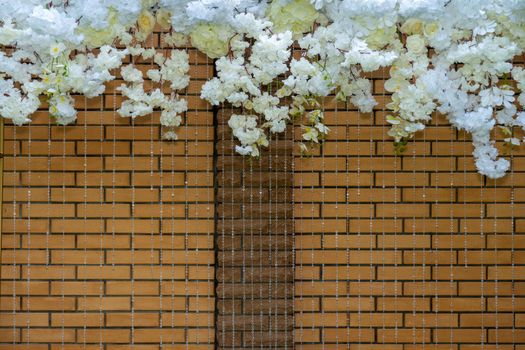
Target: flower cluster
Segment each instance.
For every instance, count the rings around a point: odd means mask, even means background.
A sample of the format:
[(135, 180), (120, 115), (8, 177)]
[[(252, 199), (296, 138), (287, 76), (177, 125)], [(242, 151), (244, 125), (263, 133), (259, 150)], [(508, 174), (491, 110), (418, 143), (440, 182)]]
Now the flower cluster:
[(390, 78), (385, 84), (385, 89), (392, 93), (392, 101), (388, 106), (393, 113), (387, 120), (393, 125), (389, 133), (401, 145), (416, 132), (423, 129), (435, 112), (445, 115), (453, 126), (472, 135), (476, 165), (480, 173), (491, 178), (498, 178), (504, 175), (510, 165), (509, 161), (499, 157), (499, 151), (492, 136), (495, 127), (499, 127), (508, 134), (506, 141), (513, 145), (519, 145), (520, 140), (512, 136), (514, 127), (522, 127), (515, 98), (515, 91), (509, 81), (511, 74), (519, 82), (519, 69), (513, 70), (512, 59), (523, 52), (525, 35), (523, 19), (514, 18), (509, 14), (516, 14), (523, 11), (524, 5), (518, 2), (490, 1), (450, 1), (440, 6), (434, 6), (434, 11), (430, 12), (428, 6), (417, 10), (417, 5), (405, 5), (406, 13), (400, 12), (401, 17), (397, 21), (401, 46), (390, 70)]
[[(145, 49), (139, 44), (151, 34), (156, 23), (170, 27), (169, 13), (159, 8), (155, 1), (130, 0), (126, 1), (95, 1), (68, 1), (63, 4), (46, 3), (38, 4), (26, 4), (10, 0), (0, 12), (0, 44), (7, 48), (4, 52), (0, 52), (0, 68), (2, 76), (2, 117), (11, 119), (18, 125), (30, 122), (30, 115), (40, 107), (41, 95), (49, 107), (50, 114), (60, 124), (71, 124), (77, 119), (73, 94), (81, 94), (89, 98), (99, 96), (105, 92), (107, 82), (115, 79), (118, 71), (128, 56), (134, 57), (139, 56), (144, 60), (152, 60), (156, 69), (147, 70), (147, 78), (161, 86), (144, 91), (144, 79), (141, 71), (135, 68), (133, 64), (125, 65), (120, 72), (125, 83), (119, 89), (126, 98), (119, 110), (119, 115), (133, 117), (151, 114), (155, 110), (161, 110), (161, 124), (170, 129), (165, 134), (165, 138), (176, 138), (173, 128), (180, 125), (183, 113), (186, 109), (186, 102), (176, 95), (176, 91), (184, 89), (189, 83), (189, 68), (187, 52), (179, 50), (168, 50), (167, 54), (158, 53), (153, 49)], [(171, 93), (167, 95), (161, 89), (163, 83), (168, 83)], [(117, 45), (126, 47), (120, 50)]]
[[(288, 31), (281, 33), (272, 34), (266, 29), (261, 29), (261, 33), (254, 40), (254, 44), (250, 45), (247, 33), (231, 39), (231, 57), (221, 57), (216, 63), (217, 77), (210, 80), (203, 87), (201, 96), (216, 105), (227, 102), (244, 110), (247, 115), (232, 115), (229, 125), (233, 130), (233, 134), (241, 141), (241, 145), (236, 148), (238, 153), (259, 156), (259, 147), (269, 145), (265, 131), (269, 129), (271, 133), (283, 132), (289, 119), (289, 108), (281, 105), (281, 100), (272, 89), (272, 83), (282, 74), (288, 70), (287, 62), (291, 56), (292, 34)], [(249, 54), (245, 53), (249, 45), (251, 49)]]
[[(520, 146), (525, 125), (525, 69), (513, 64), (513, 59), (525, 51), (525, 0), (266, 0), (103, 0), (31, 1), (5, 0), (0, 10), (0, 116), (11, 119), (17, 126), (26, 123), (44, 100), (58, 124), (70, 124), (76, 119), (74, 94), (95, 97), (104, 93), (106, 84), (120, 75), (125, 82), (117, 89), (125, 98), (118, 110), (120, 115), (133, 118), (159, 111), (161, 123), (167, 129), (164, 138), (176, 139), (175, 128), (181, 124), (187, 103), (178, 94), (189, 85), (188, 53), (182, 47), (192, 45), (216, 61), (217, 75), (203, 85), (201, 96), (214, 105), (228, 103), (238, 109), (228, 122), (240, 144), (236, 148), (239, 154), (258, 156), (261, 148), (268, 145), (269, 133), (282, 133), (291, 122), (301, 124), (304, 152), (320, 142), (330, 132), (324, 123), (323, 107), (330, 98), (352, 104), (362, 112), (372, 112), (376, 105), (369, 76), (380, 69), (391, 73), (383, 88), (392, 96), (386, 121), (392, 125), (389, 131), (398, 151), (438, 113), (447, 117), (451, 125), (472, 135), (476, 165), (480, 173), (492, 178), (502, 177), (511, 164), (500, 156), (494, 130), (504, 134), (504, 147)], [(158, 52), (144, 44), (157, 25), (165, 31), (161, 38), (167, 49)]]
[(161, 88), (155, 88), (148, 92), (145, 91), (143, 72), (131, 64), (124, 66), (121, 70), (121, 75), (126, 84), (122, 84), (118, 89), (126, 99), (122, 104), (118, 111), (121, 116), (134, 118), (150, 114), (157, 109), (161, 109), (160, 121), (161, 125), (170, 129), (162, 135), (166, 139), (172, 140), (178, 138), (173, 129), (181, 124), (182, 118), (181, 114), (187, 110), (187, 101), (179, 98), (175, 91), (185, 89), (189, 82), (189, 78), (187, 74), (189, 70), (188, 56), (187, 52), (180, 50), (170, 50), (170, 54), (169, 58), (153, 49), (145, 49), (139, 46), (136, 46), (130, 49), (132, 56), (140, 56), (144, 59), (148, 59), (152, 58), (157, 68), (147, 70), (146, 75), (153, 82), (158, 83), (162, 86), (164, 82), (169, 83), (169, 87), (172, 92), (169, 96), (165, 95)]

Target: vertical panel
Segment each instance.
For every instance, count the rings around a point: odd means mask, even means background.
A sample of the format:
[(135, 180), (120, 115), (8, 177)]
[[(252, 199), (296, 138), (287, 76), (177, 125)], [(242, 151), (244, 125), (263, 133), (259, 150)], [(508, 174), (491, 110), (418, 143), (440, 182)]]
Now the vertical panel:
[(291, 177), (291, 140), (287, 139), (287, 135), (273, 136), (268, 150), (263, 150), (261, 158), (249, 160), (234, 153), (234, 141), (227, 123), (230, 115), (235, 112), (227, 107), (219, 109), (218, 118), (219, 141), (217, 145), (218, 157), (218, 208), (218, 233), (217, 292), (218, 304), (217, 345), (219, 349), (266, 348), (292, 348), (293, 310), (292, 298), (293, 294), (292, 230)]

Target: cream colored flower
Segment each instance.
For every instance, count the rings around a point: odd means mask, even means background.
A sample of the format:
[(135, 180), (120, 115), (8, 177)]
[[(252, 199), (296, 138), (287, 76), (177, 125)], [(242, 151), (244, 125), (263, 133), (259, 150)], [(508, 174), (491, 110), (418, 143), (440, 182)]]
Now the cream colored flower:
[(196, 26), (194, 30), (190, 34), (190, 38), (192, 45), (202, 52), (206, 54), (211, 58), (216, 58), (224, 56), (228, 53), (228, 45), (230, 40), (234, 34), (233, 30), (228, 25), (216, 25), (205, 23), (203, 23)]
[(156, 19), (159, 24), (163, 29), (168, 30), (171, 26), (171, 12), (168, 12), (170, 11), (163, 9), (159, 9), (161, 10), (158, 10), (156, 15)]
[(145, 36), (146, 36), (152, 32), (154, 28), (156, 22), (154, 17), (149, 11), (145, 10), (143, 10), (141, 14), (139, 16), (137, 23), (138, 23), (138, 27), (141, 33)]
[(423, 34), (424, 24), (420, 19), (413, 18), (409, 18), (401, 27), (401, 32), (409, 35), (418, 34)]
[(108, 25), (106, 28), (98, 30), (88, 25), (83, 27), (78, 27), (78, 33), (84, 35), (84, 43), (89, 47), (98, 47), (102, 46), (106, 44), (111, 44), (116, 36), (124, 32), (124, 27), (119, 23), (118, 19), (118, 15), (115, 9), (111, 8), (108, 11), (108, 20), (107, 18)]
[(388, 26), (390, 27), (378, 28), (371, 32), (366, 38), (366, 42), (370, 48), (375, 50), (380, 49), (386, 46), (395, 41), (397, 35), (395, 26)]
[(436, 22), (432, 22), (424, 25), (424, 32), (425, 36), (430, 37), (432, 37), (440, 28), (438, 23)]
[(275, 0), (270, 5), (267, 10), (267, 15), (272, 23), (274, 24), (273, 29), (277, 32), (283, 32), (289, 30), (293, 32), (295, 37), (310, 30), (319, 15), (309, 0), (293, 0), (287, 3), (283, 4), (283, 1)]
[(406, 46), (409, 51), (413, 53), (420, 54), (424, 53), (427, 50), (426, 43), (425, 39), (420, 35), (412, 35), (407, 38)]

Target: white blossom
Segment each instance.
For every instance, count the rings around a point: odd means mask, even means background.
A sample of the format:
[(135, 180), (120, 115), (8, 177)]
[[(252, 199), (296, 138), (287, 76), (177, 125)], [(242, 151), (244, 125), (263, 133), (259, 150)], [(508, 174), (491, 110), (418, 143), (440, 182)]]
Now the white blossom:
[[(511, 164), (500, 156), (493, 137), (495, 127), (505, 131), (504, 142), (514, 147), (522, 143), (513, 133), (525, 127), (525, 69), (513, 65), (513, 58), (525, 52), (525, 2), (520, 0), (274, 0), (70, 0), (64, 3), (35, 1), (4, 0), (0, 10), (0, 117), (12, 119), (16, 125), (28, 123), (42, 100), (49, 104), (50, 114), (61, 124), (73, 123), (76, 117), (72, 94), (81, 94), (89, 98), (103, 94), (109, 81), (114, 80), (118, 68), (125, 83), (119, 88), (125, 100), (118, 110), (120, 115), (133, 118), (159, 111), (165, 139), (176, 139), (175, 130), (182, 122), (188, 103), (178, 95), (189, 86), (189, 59), (187, 49), (156, 50), (141, 43), (157, 24), (168, 33), (161, 36), (165, 45), (180, 48), (192, 44), (211, 58), (215, 58), (216, 75), (203, 84), (200, 96), (214, 105), (226, 103), (243, 109), (243, 114), (233, 115), (229, 124), (240, 143), (235, 149), (242, 155), (259, 156), (261, 147), (268, 146), (268, 133), (281, 133), (292, 121), (302, 125), (303, 132), (302, 151), (321, 142), (330, 131), (325, 125), (321, 100), (331, 95), (344, 102), (353, 104), (362, 112), (372, 112), (376, 104), (369, 75), (375, 72), (391, 73), (383, 88), (392, 94), (387, 122), (392, 126), (388, 133), (397, 143), (411, 138), (428, 124), (436, 112), (443, 114), (455, 128), (464, 130), (472, 135), (476, 165), (480, 173), (495, 178), (502, 176)], [(151, 66), (145, 73), (148, 84), (135, 62), (151, 61)], [(293, 45), (298, 45), (303, 55), (292, 57)], [(132, 61), (121, 67), (127, 55), (132, 55)]]

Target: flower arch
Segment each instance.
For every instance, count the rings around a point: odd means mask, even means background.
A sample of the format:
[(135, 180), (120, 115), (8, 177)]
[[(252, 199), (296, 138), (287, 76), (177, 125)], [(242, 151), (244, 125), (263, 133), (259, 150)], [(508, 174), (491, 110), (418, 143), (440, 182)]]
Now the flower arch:
[[(399, 150), (438, 113), (445, 115), (453, 126), (472, 135), (476, 165), (479, 172), (491, 178), (503, 177), (511, 164), (499, 154), (493, 135), (496, 128), (503, 132), (507, 148), (522, 144), (525, 125), (525, 69), (513, 64), (513, 58), (525, 52), (525, 0), (272, 0), (93, 0), (31, 1), (5, 0), (0, 8), (0, 115), (18, 125), (27, 124), (43, 100), (49, 104), (50, 113), (60, 125), (73, 123), (76, 118), (72, 93), (93, 97), (103, 94), (107, 82), (114, 80), (118, 70), (125, 83), (118, 88), (126, 99), (117, 110), (122, 117), (136, 118), (160, 110), (165, 139), (177, 139), (176, 130), (188, 105), (179, 94), (189, 83), (189, 64), (187, 51), (179, 48), (191, 45), (216, 60), (216, 76), (203, 85), (201, 96), (212, 104), (230, 103), (244, 112), (232, 116), (228, 123), (238, 141), (237, 153), (256, 157), (268, 143), (267, 133), (281, 133), (292, 122), (301, 123), (303, 131), (301, 149), (305, 151), (322, 140), (330, 131), (324, 124), (320, 100), (333, 94), (338, 100), (349, 101), (363, 112), (370, 112), (376, 104), (366, 74), (389, 66), (390, 76), (384, 88), (393, 95), (386, 121), (392, 125), (389, 132)], [(170, 49), (159, 53), (145, 42), (157, 24), (163, 28), (162, 40)], [(133, 64), (139, 57), (154, 62), (145, 74)], [(157, 83), (158, 87), (146, 88), (145, 78)], [(293, 47), (301, 51), (301, 57), (292, 57)], [(171, 93), (166, 95), (161, 88), (166, 83)], [(132, 56), (131, 63), (124, 63), (126, 56)]]

